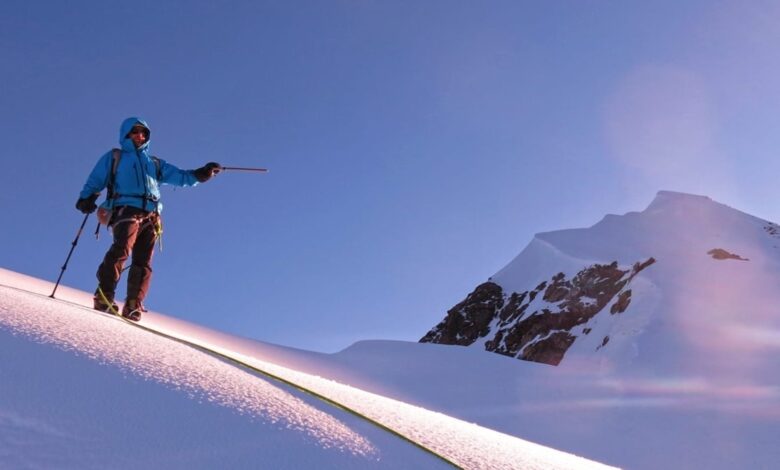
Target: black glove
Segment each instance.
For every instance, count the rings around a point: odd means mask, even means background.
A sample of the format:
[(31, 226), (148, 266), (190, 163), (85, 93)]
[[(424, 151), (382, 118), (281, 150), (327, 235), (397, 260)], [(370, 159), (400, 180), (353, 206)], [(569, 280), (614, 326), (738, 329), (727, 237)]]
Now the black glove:
[(97, 207), (95, 203), (100, 193), (96, 193), (86, 198), (79, 198), (76, 204), (76, 208), (80, 211), (85, 214), (89, 214), (95, 211)]
[(198, 182), (202, 183), (207, 181), (217, 174), (222, 170), (222, 166), (218, 163), (214, 162), (209, 162), (204, 166), (193, 171), (194, 175), (198, 181)]

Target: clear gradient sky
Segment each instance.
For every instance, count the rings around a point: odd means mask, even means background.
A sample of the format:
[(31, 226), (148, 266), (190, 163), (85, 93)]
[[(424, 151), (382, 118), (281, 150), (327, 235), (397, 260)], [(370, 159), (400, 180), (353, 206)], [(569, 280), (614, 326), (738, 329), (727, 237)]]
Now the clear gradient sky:
[[(165, 230), (163, 251), (156, 254), (148, 308), (226, 331), (289, 346), (331, 353), (362, 339), (417, 340), (475, 287), (512, 260), (537, 232), (593, 225), (605, 214), (642, 210), (660, 189), (702, 194), (769, 220), (780, 221), (777, 149), (780, 145), (780, 1), (356, 1), (137, 1), (133, 2), (4, 0), (0, 20), (0, 136), (2, 140), (0, 267), (55, 281), (82, 217), (73, 204), (96, 158), (117, 144), (118, 127), (125, 116), (141, 115), (152, 127), (151, 152), (181, 167), (193, 169), (212, 159), (226, 165), (269, 167), (268, 175), (225, 174), (195, 189), (163, 188)], [(91, 292), (96, 284), (94, 273), (111, 239), (106, 232), (95, 242), (93, 217), (71, 261), (63, 283)]]

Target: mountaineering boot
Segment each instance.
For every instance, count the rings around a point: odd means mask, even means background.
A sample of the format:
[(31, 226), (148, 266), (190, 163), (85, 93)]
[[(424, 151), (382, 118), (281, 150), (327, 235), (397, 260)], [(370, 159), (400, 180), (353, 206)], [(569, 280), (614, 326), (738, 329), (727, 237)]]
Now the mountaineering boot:
[(122, 316), (127, 319), (136, 322), (140, 320), (142, 314), (145, 310), (141, 302), (135, 299), (127, 299), (122, 310)]
[[(109, 295), (102, 295), (98, 290), (93, 298), (93, 308), (99, 311), (111, 314), (116, 314), (118, 311), (118, 305), (114, 301), (113, 296)], [(105, 303), (107, 299), (108, 303)]]

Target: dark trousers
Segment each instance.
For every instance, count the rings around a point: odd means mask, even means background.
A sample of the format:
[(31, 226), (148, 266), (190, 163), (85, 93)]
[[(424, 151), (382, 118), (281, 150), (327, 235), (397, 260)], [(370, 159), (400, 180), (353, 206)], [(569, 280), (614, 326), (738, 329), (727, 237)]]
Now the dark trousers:
[(108, 298), (113, 299), (116, 287), (120, 279), (126, 260), (132, 255), (127, 284), (127, 299), (144, 300), (148, 291), (152, 275), (151, 265), (155, 243), (158, 233), (159, 215), (155, 212), (147, 212), (140, 209), (128, 206), (123, 206), (115, 208), (112, 222), (113, 242), (97, 271), (99, 287)]

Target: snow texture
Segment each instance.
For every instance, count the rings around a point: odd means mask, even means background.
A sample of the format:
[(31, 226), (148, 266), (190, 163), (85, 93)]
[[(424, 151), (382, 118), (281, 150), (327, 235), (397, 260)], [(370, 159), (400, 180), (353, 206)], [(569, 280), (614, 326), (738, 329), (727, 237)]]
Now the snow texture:
[[(94, 311), (19, 290), (25, 289), (44, 294), (52, 289), (49, 284), (0, 269), (0, 353), (3, 357), (0, 375), (0, 467), (19, 468), (217, 468), (449, 468), (449, 463), (354, 415), (293, 388), (176, 341), (155, 335)], [(327, 367), (317, 373), (318, 356), (235, 338), (151, 312), (144, 316), (144, 325), (217, 351), (320, 394), (382, 424), (464, 468), (500, 469), (505, 468), (542, 469), (607, 468), (603, 465), (436, 412), (331, 380)], [(57, 297), (88, 304), (91, 296), (62, 287)], [(309, 364), (307, 373), (277, 363), (292, 360)]]

